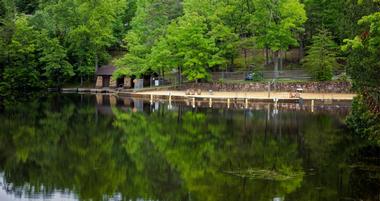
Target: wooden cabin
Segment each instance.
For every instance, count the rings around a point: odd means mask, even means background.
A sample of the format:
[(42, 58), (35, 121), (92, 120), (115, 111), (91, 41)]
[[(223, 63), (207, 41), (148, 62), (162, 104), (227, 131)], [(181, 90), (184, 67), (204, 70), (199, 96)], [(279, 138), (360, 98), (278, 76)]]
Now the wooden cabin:
[(116, 79), (113, 76), (113, 74), (116, 69), (116, 67), (111, 65), (106, 65), (101, 67), (100, 67), (96, 73), (96, 88), (124, 88), (129, 89), (134, 87), (133, 84), (132, 79), (129, 77), (124, 76)]

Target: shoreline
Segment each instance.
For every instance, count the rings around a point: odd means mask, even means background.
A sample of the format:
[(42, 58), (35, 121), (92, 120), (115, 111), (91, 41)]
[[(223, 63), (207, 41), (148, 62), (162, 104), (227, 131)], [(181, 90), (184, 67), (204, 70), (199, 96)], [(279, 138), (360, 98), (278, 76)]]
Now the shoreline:
[(186, 95), (186, 91), (167, 90), (169, 91), (152, 91), (140, 92), (124, 93), (122, 92), (117, 94), (129, 94), (133, 96), (149, 97), (154, 96), (170, 98), (170, 97), (186, 99), (190, 98), (203, 99), (217, 99), (245, 100), (270, 101), (283, 101), (287, 102), (299, 101), (300, 99), (307, 100), (315, 100), (322, 101), (326, 100), (341, 101), (352, 101), (356, 94), (350, 93), (351, 94), (346, 93), (342, 94), (343, 93), (300, 93), (300, 98), (291, 98), (289, 92), (253, 92), (214, 92), (210, 93), (208, 92), (204, 92), (200, 95)]
[(106, 88), (99, 89), (81, 88), (66, 88), (61, 91), (63, 93), (74, 93), (97, 94), (109, 94), (119, 96), (123, 96), (141, 98), (158, 99), (156, 98), (171, 100), (184, 100), (191, 99), (228, 102), (229, 101), (249, 101), (272, 102), (290, 102), (311, 101), (352, 101), (357, 94), (351, 93), (300, 93), (300, 96), (296, 98), (294, 97), (290, 97), (290, 92), (279, 92), (275, 91), (269, 92), (265, 91), (257, 92), (221, 92), (217, 91), (213, 92), (208, 92), (202, 91), (201, 95), (186, 95), (186, 91), (181, 90), (155, 89), (149, 89), (140, 91), (126, 90), (121, 90)]

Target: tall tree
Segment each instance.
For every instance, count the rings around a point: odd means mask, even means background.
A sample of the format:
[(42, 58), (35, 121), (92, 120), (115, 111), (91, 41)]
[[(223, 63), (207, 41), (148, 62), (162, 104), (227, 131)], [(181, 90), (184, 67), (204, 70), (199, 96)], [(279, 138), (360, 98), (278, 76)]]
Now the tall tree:
[(312, 43), (307, 52), (307, 56), (303, 59), (303, 64), (311, 73), (314, 79), (320, 81), (327, 81), (332, 79), (333, 75), (333, 69), (337, 68), (339, 65), (337, 61), (337, 51), (338, 47), (332, 39), (331, 34), (325, 29), (321, 29), (317, 35), (313, 36)]
[(76, 71), (81, 77), (93, 74), (98, 68), (100, 63), (104, 63), (108, 62), (109, 58), (108, 48), (117, 42), (115, 35), (116, 30), (121, 31), (120, 27), (124, 26), (122, 20), (116, 16), (124, 16), (127, 4), (125, 0), (107, 0), (97, 1), (75, 0), (66, 0), (55, 2), (46, 2), (40, 5), (42, 9), (37, 12), (33, 18), (32, 21), (38, 29), (47, 29), (50, 35), (58, 38), (61, 43), (68, 51), (68, 56)]
[(57, 38), (52, 38), (54, 39), (49, 38), (45, 32), (43, 32), (38, 42), (38, 46), (39, 46), (41, 50), (41, 54), (39, 58), (40, 65), (44, 66), (43, 67), (44, 73), (43, 75), (47, 78), (49, 86), (61, 87), (65, 80), (75, 75), (73, 70), (73, 66), (67, 61), (67, 51), (60, 44)]
[(27, 17), (21, 16), (16, 19), (15, 24), (15, 31), (11, 38), (11, 42), (6, 46), (7, 51), (6, 54), (7, 59), (5, 67), (3, 74), (3, 89), (24, 91), (25, 90), (35, 88), (39, 88), (43, 83), (39, 81), (39, 77), (41, 70), (38, 65), (38, 46), (37, 42), (39, 38), (39, 33), (32, 28), (28, 23)]
[(307, 23), (305, 24), (306, 28), (307, 38), (310, 39), (313, 35), (318, 34), (318, 30), (324, 28), (328, 29), (332, 34), (334, 40), (339, 43), (343, 42), (343, 39), (347, 38), (351, 38), (358, 34), (359, 27), (357, 21), (362, 17), (369, 14), (375, 10), (376, 10), (376, 4), (371, 0), (365, 0), (361, 1), (361, 4), (358, 4), (358, 0), (339, 0), (331, 1), (309, 0), (305, 0), (304, 3), (307, 11), (308, 19)]
[(15, 5), (16, 3), (17, 9), (18, 11), (27, 14), (33, 14), (38, 7), (39, 5), (39, 0), (15, 0)]
[(217, 66), (225, 69), (229, 59), (231, 61), (230, 66), (232, 65), (233, 58), (237, 52), (238, 39), (239, 35), (247, 36), (247, 29), (240, 29), (237, 33), (239, 25), (233, 23), (232, 21), (237, 22), (241, 25), (247, 17), (247, 11), (245, 11), (240, 15), (234, 16), (237, 18), (245, 18), (243, 19), (232, 19), (231, 15), (235, 12), (238, 6), (244, 2), (228, 1), (222, 0), (216, 1), (188, 0), (184, 1), (184, 7), (185, 13), (191, 14), (196, 13), (206, 19), (205, 23), (207, 23), (208, 33), (215, 41), (216, 46), (218, 49), (218, 56), (224, 60)]
[(186, 14), (173, 23), (168, 27), (166, 39), (170, 49), (174, 56), (170, 57), (174, 59), (173, 63), (175, 63), (177, 67), (184, 68), (181, 70), (188, 80), (208, 79), (208, 69), (219, 64), (223, 63), (223, 59), (219, 54), (219, 49), (218, 49), (214, 38), (209, 36), (205, 17), (200, 16), (196, 13), (186, 13)]
[[(360, 35), (356, 36), (354, 39), (350, 40), (349, 39), (345, 40), (346, 45), (343, 46), (343, 50), (347, 51), (349, 53), (348, 58), (348, 70), (353, 79), (355, 86), (358, 91), (365, 91), (371, 88), (378, 88), (380, 85), (380, 80), (378, 79), (380, 74), (380, 69), (378, 60), (378, 56), (380, 53), (380, 30), (377, 28), (380, 27), (380, 12), (375, 12), (358, 20), (358, 24), (363, 27)], [(374, 2), (379, 2), (375, 0)]]
[(278, 78), (279, 68), (282, 68), (280, 58), (281, 60), (281, 51), (288, 50), (289, 46), (297, 46), (298, 42), (296, 37), (296, 33), (304, 31), (303, 26), (307, 18), (304, 6), (299, 0), (254, 0), (255, 11), (253, 15), (252, 22), (255, 32), (258, 47), (271, 49), (274, 53), (274, 64), (275, 76)]
[[(380, 48), (380, 13), (378, 11), (363, 17), (358, 23), (362, 28), (361, 34), (350, 40), (349, 39), (345, 40), (346, 45), (343, 46), (343, 50), (348, 51), (348, 72), (352, 78), (354, 87), (354, 89), (360, 94), (353, 103), (352, 112), (347, 121), (349, 127), (353, 129), (355, 133), (370, 140), (380, 145), (380, 78), (380, 64), (379, 60)], [(379, 8), (379, 1), (374, 0)]]
[(181, 0), (137, 0), (136, 5), (136, 13), (131, 23), (132, 28), (125, 37), (126, 46), (128, 53), (117, 62), (119, 68), (117, 74), (132, 74), (140, 76), (145, 72), (152, 68), (147, 58), (151, 51), (153, 46), (157, 43), (159, 38), (164, 34), (167, 27), (171, 21), (182, 14)]

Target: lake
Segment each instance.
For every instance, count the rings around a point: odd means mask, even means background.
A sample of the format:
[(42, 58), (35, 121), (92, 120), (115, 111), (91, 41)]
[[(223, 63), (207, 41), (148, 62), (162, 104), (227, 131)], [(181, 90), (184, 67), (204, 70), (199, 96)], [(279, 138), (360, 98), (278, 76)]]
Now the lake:
[(0, 201), (61, 201), (88, 200), (101, 201), (105, 200), (172, 201), (313, 201), (356, 200), (375, 201), (380, 200), (380, 149), (352, 136), (343, 123), (351, 108), (346, 105), (318, 105), (312, 113), (310, 108), (295, 104), (283, 104), (276, 106), (266, 103), (256, 103), (246, 110), (237, 104), (228, 109), (218, 104), (211, 108), (201, 103), (194, 108), (188, 103), (180, 102), (169, 105), (163, 102), (147, 102), (139, 99), (119, 98), (96, 95), (60, 94), (51, 94), (42, 96), (30, 96), (19, 99), (3, 99), (0, 103)]

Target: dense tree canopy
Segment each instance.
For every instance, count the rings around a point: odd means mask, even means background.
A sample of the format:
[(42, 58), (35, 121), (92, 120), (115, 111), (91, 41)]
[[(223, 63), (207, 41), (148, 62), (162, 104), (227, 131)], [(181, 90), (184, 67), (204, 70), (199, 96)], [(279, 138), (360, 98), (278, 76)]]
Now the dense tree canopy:
[[(360, 80), (354, 78), (362, 75), (363, 69), (357, 71), (360, 67), (367, 68), (366, 62), (377, 63), (375, 57), (369, 58), (357, 65), (354, 55), (361, 55), (376, 54), (370, 46), (375, 46), (375, 29), (364, 28), (368, 25), (376, 23), (376, 12), (379, 8), (378, 2), (371, 0), (344, 0), (330, 1), (308, 0), (216, 0), (212, 1), (194, 0), (82, 0), (41, 1), (30, 0), (0, 0), (0, 72), (1, 80), (0, 87), (2, 91), (35, 89), (51, 86), (60, 86), (67, 82), (93, 81), (94, 73), (101, 65), (112, 63), (118, 65), (116, 76), (126, 75), (145, 76), (153, 73), (163, 76), (169, 72), (182, 73), (189, 80), (207, 80), (211, 71), (232, 70), (243, 54), (243, 67), (248, 68), (252, 59), (260, 61), (265, 56), (265, 64), (273, 66), (275, 71), (282, 70), (286, 52), (290, 49), (300, 47), (300, 56), (306, 55), (302, 48), (312, 45), (319, 34), (318, 30), (324, 29), (331, 34), (331, 40), (340, 46), (345, 39), (352, 39), (357, 36), (370, 38), (363, 41), (362, 48), (346, 48), (349, 52), (335, 52), (340, 57), (348, 57), (339, 61), (339, 65), (345, 65), (357, 84)], [(367, 80), (374, 80), (377, 72), (370, 69), (372, 78)], [(373, 25), (366, 27), (377, 27)]]
[(309, 70), (315, 80), (324, 81), (331, 80), (333, 76), (333, 72), (334, 68), (338, 67), (339, 65), (337, 61), (337, 53), (338, 48), (328, 31), (324, 29), (319, 31), (318, 35), (313, 36), (312, 40), (312, 44), (309, 48), (303, 62), (305, 67)]
[(15, 1), (2, 0), (1, 9), (5, 11), (0, 21), (1, 47), (1, 76), (3, 81), (0, 87), (5, 90), (20, 89), (25, 90), (50, 86), (60, 86), (65, 81), (83, 77), (93, 75), (100, 63), (107, 63), (110, 57), (110, 49), (120, 43), (119, 37), (125, 30), (124, 20), (128, 18), (126, 10), (133, 7), (124, 0), (104, 0), (95, 2), (80, 0), (48, 1)]
[[(346, 39), (343, 48), (348, 54), (348, 66), (347, 64), (348, 71), (352, 78), (354, 87), (360, 94), (354, 102), (352, 115), (350, 117), (348, 122), (350, 127), (354, 129), (356, 133), (368, 138), (380, 144), (380, 78), (380, 64), (379, 60), (380, 46), (380, 12), (378, 11), (365, 16), (358, 21), (358, 25), (362, 27), (361, 32), (354, 38), (350, 40)], [(378, 1), (373, 1), (378, 3)]]

